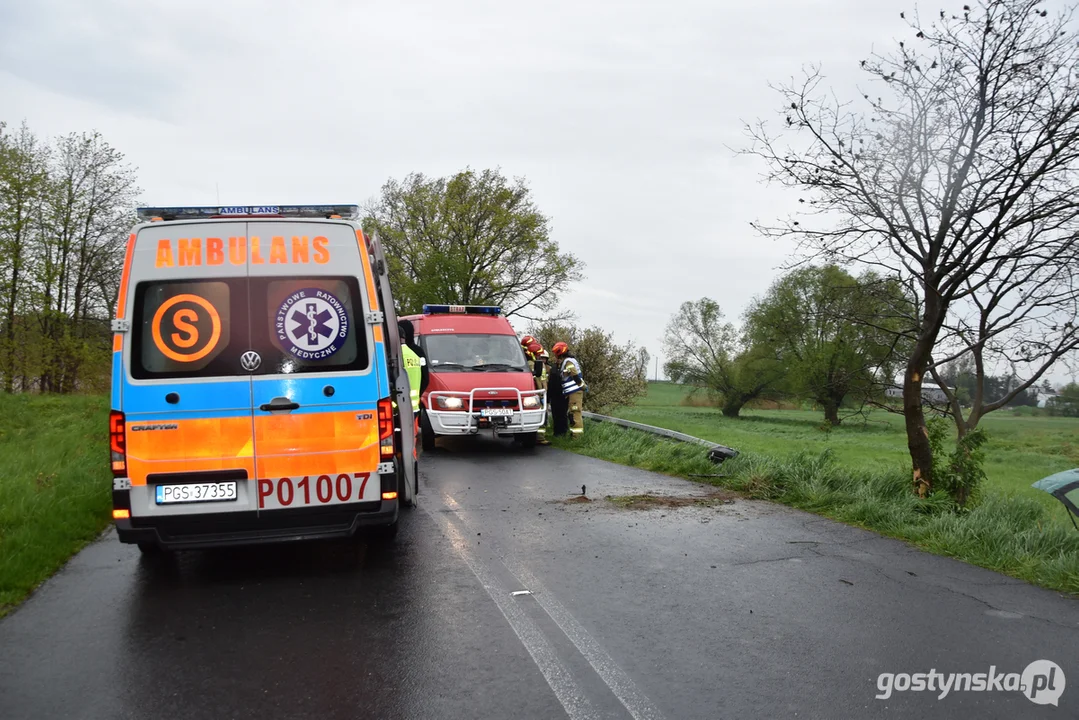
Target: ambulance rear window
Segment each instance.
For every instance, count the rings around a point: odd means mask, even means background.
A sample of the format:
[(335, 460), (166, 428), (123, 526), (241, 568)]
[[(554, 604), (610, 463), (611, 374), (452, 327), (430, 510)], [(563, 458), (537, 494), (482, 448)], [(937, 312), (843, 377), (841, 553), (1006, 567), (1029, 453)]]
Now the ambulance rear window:
[(142, 282), (136, 286), (132, 349), (133, 353), (132, 374), (136, 379), (210, 376), (236, 374), (234, 352), (224, 352), (235, 344), (233, 329), (246, 327), (246, 278), (228, 279)]
[(266, 320), (252, 325), (252, 347), (262, 356), (262, 364), (255, 374), (266, 374), (362, 370), (368, 367), (367, 329), (363, 318), (365, 312), (358, 280), (354, 277), (270, 277), (251, 277), (252, 317)]
[[(135, 288), (131, 373), (135, 379), (219, 377), (363, 370), (370, 366), (363, 297), (358, 279), (354, 277), (263, 277), (141, 282)], [(254, 350), (259, 356), (255, 370), (248, 370), (241, 355)]]

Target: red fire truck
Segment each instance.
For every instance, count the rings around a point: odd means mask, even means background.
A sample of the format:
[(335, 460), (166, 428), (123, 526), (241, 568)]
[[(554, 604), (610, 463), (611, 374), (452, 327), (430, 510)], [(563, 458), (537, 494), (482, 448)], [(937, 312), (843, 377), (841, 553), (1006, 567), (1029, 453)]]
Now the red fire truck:
[(473, 435), (485, 429), (500, 437), (511, 437), (527, 447), (535, 446), (538, 430), (545, 424), (546, 412), (545, 391), (535, 389), (534, 377), (513, 328), (498, 306), (425, 305), (422, 314), (405, 317), (414, 325), (417, 340), (424, 352), (430, 379), (421, 399), (420, 431), (423, 450), (432, 450), (437, 436)]

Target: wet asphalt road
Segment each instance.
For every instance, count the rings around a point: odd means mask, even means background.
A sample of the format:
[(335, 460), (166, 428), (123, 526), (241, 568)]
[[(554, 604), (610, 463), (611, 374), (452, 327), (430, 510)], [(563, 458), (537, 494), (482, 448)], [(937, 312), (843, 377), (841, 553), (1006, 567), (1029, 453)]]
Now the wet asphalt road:
[[(154, 561), (107, 535), (78, 556), (0, 626), (0, 719), (61, 718), (816, 718), (941, 717), (1022, 718), (1079, 716), (1079, 602), (962, 563), (921, 553), (901, 543), (783, 507), (747, 501), (711, 508), (620, 510), (603, 501), (604, 495), (653, 492), (683, 495), (703, 492), (701, 486), (542, 447), (529, 460), (509, 444), (484, 441), (439, 450), (425, 457), (419, 508), (405, 513), (396, 545), (384, 550), (340, 543), (183, 553), (172, 560)], [(874, 699), (881, 672), (1018, 672), (1041, 657), (1060, 664), (1069, 682), (1058, 707), (1035, 705), (1017, 692), (897, 693), (887, 700)], [(584, 483), (592, 503), (564, 504)]]

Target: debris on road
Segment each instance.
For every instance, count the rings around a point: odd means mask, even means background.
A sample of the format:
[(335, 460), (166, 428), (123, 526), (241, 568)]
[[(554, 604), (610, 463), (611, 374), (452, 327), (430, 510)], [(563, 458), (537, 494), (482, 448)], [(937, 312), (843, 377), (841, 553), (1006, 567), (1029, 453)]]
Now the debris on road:
[(658, 508), (703, 507), (734, 504), (736, 495), (720, 488), (703, 495), (662, 495), (649, 493), (618, 496), (605, 495), (605, 500), (610, 504), (618, 508), (628, 510), (646, 510)]

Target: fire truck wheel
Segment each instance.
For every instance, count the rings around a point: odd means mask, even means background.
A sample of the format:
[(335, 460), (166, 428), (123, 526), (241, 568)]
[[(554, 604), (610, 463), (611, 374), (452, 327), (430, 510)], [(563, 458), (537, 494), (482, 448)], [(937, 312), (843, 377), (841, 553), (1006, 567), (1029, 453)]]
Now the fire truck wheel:
[(421, 445), (422, 450), (426, 452), (435, 450), (435, 434), (426, 410), (421, 410), (420, 423)]
[(531, 432), (529, 433), (523, 433), (516, 436), (522, 447), (527, 448), (534, 448), (537, 444), (537, 432)]

